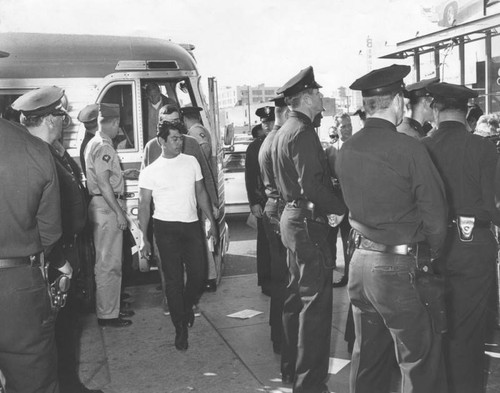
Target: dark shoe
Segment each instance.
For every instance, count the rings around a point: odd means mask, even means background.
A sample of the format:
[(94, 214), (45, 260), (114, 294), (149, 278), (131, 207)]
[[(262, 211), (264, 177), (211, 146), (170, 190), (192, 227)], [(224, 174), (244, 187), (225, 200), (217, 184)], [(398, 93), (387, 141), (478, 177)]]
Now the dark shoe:
[(98, 322), (99, 326), (108, 327), (117, 327), (115, 328), (127, 327), (131, 325), (132, 321), (120, 318), (104, 319), (99, 319), (98, 317)]
[(261, 290), (263, 294), (270, 297), (271, 296), (271, 292), (270, 288), (262, 286)]
[(205, 280), (205, 289), (204, 287), (205, 292), (216, 292), (217, 288), (217, 286), (216, 279)]
[(184, 351), (188, 349), (188, 332), (187, 325), (182, 324), (182, 327), (178, 328), (176, 326), (175, 346), (177, 350)]
[(101, 390), (97, 390), (89, 389), (82, 384), (81, 382), (77, 381), (71, 383), (61, 382), (60, 383), (59, 387), (61, 393), (105, 393)]
[(132, 296), (128, 293), (124, 292), (122, 292), (120, 296), (120, 299), (123, 300), (129, 299)]
[(135, 312), (132, 310), (120, 309), (119, 316), (119, 318), (126, 318), (131, 317), (135, 315)]
[(187, 325), (189, 328), (193, 327), (194, 323), (195, 317), (193, 309), (192, 308), (188, 314), (187, 319)]
[(292, 375), (288, 374), (282, 374), (282, 383), (287, 384), (293, 384), (294, 380), (294, 377)]
[(345, 276), (338, 281), (333, 283), (332, 286), (334, 288), (338, 288), (346, 286), (348, 282), (348, 278)]

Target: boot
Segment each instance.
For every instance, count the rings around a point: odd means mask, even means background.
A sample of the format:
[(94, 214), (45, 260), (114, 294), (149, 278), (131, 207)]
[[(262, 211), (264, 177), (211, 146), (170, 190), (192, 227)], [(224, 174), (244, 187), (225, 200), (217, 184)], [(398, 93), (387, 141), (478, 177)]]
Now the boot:
[(183, 322), (175, 325), (176, 334), (175, 337), (175, 346), (177, 350), (184, 351), (188, 349), (188, 330), (187, 323)]

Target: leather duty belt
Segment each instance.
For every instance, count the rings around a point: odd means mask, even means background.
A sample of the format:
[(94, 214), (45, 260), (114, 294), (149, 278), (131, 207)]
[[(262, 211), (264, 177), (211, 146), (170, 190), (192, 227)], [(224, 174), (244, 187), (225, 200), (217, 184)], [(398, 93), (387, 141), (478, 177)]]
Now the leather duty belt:
[(359, 240), (355, 244), (356, 248), (384, 253), (400, 255), (413, 255), (416, 253), (418, 246), (417, 244), (387, 245), (383, 244), (374, 242), (359, 235)]
[(35, 255), (35, 256), (20, 257), (10, 258), (1, 258), (0, 261), (0, 269), (3, 269), (19, 267), (29, 265), (33, 267), (34, 266), (40, 266), (40, 260), (39, 256)]
[(299, 200), (294, 200), (286, 203), (287, 206), (294, 208), (300, 208), (305, 209), (310, 211), (314, 211), (315, 204), (313, 202), (305, 200), (306, 199), (297, 199)]
[[(125, 196), (121, 194), (114, 193), (115, 198), (121, 200), (125, 200)], [(92, 197), (98, 196), (101, 197), (104, 195), (100, 194), (93, 194)]]

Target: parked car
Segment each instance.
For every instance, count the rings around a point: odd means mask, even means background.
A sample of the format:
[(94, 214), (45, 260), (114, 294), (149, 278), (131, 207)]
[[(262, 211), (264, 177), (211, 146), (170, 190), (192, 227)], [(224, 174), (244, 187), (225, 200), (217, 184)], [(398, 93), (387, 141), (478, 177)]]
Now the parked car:
[(248, 214), (250, 210), (246, 191), (245, 180), (245, 161), (248, 144), (244, 143), (232, 144), (232, 151), (226, 151), (224, 157), (224, 166), (223, 170), (224, 174), (225, 200), (225, 211), (227, 215), (238, 214)]
[(481, 0), (425, 0), (421, 5), (423, 12), (428, 17), (431, 22), (436, 23), (440, 26), (445, 27), (450, 27), (464, 22), (474, 16), (480, 17), (482, 11), (483, 1)]

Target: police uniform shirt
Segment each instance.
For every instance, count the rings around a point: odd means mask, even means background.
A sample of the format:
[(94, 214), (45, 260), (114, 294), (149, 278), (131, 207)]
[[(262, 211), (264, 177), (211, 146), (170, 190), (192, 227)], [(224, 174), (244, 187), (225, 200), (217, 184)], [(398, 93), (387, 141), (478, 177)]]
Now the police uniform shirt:
[(495, 206), (494, 189), (495, 172), (497, 163), (497, 155), (495, 146), (491, 141), (468, 132), (464, 124), (454, 121), (445, 121), (440, 123), (439, 127), (433, 135), (422, 140), (429, 150), (430, 154), (444, 181), (449, 205), (449, 220), (453, 219), (458, 215), (469, 215), (483, 221), (493, 221), (496, 225), (500, 225), (500, 215)]
[(265, 189), (265, 192), (268, 198), (274, 198), (276, 199), (280, 197), (280, 195), (275, 182), (274, 175), (273, 165), (272, 160), (272, 145), (275, 138), (281, 126), (274, 126), (273, 130), (269, 133), (261, 145), (258, 157), (258, 160), (260, 168), (262, 181)]
[(446, 207), (444, 187), (438, 172), (423, 144), (414, 139), (398, 133), (394, 124), (380, 118), (368, 118), (363, 129), (355, 134), (346, 141), (338, 154), (335, 166), (346, 203), (349, 209), (351, 226), (372, 241), (389, 245), (407, 244), (427, 240), (435, 254), (441, 250), (446, 234)]
[(421, 124), (417, 121), (411, 118), (407, 117), (405, 117), (402, 122), (397, 128), (398, 132), (402, 133), (414, 138), (419, 139), (423, 138), (425, 135), (425, 133)]
[(114, 193), (122, 194), (124, 190), (124, 183), (119, 158), (117, 153), (113, 146), (111, 138), (98, 130), (95, 136), (88, 144), (85, 153), (85, 159), (87, 170), (87, 187), (91, 195), (102, 194), (97, 184), (97, 175), (109, 171), (110, 173), (109, 181)]
[(273, 155), (273, 165), (276, 183), (281, 194), (286, 202), (303, 199), (313, 202), (319, 210), (316, 214), (345, 214), (345, 207), (341, 200), (335, 195), (325, 154), (310, 118), (299, 111), (291, 111), (287, 120), (280, 130), (279, 137)]
[(246, 152), (245, 161), (245, 181), (248, 199), (251, 206), (258, 204), (264, 205), (266, 202), (266, 196), (260, 170), (258, 157), (261, 146), (266, 136), (262, 136), (253, 140), (249, 145)]
[(208, 160), (210, 160), (212, 154), (212, 150), (211, 137), (208, 131), (203, 125), (199, 124), (194, 124), (188, 129), (188, 134), (196, 139), (200, 145), (201, 148)]
[(8, 258), (29, 256), (35, 254), (52, 245), (61, 237), (61, 218), (59, 184), (56, 173), (55, 164), (47, 144), (38, 138), (33, 136), (22, 126), (0, 119), (0, 185), (0, 213), (1, 217), (0, 226), (0, 258)]

